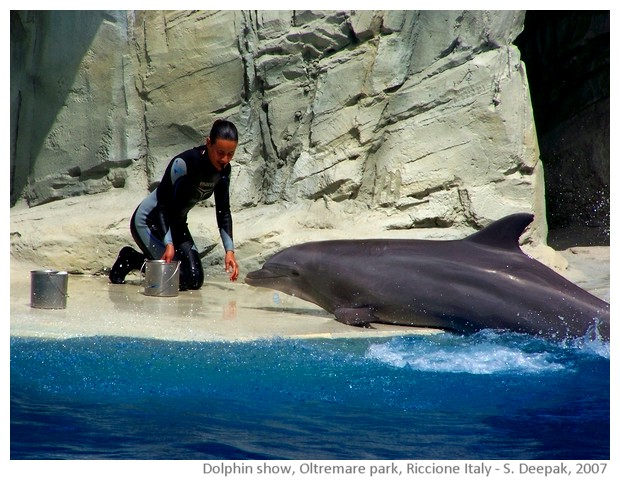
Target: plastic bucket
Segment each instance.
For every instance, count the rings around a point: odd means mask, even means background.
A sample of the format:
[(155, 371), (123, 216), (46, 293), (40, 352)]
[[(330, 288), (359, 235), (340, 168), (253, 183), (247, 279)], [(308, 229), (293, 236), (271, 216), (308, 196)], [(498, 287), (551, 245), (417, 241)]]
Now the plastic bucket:
[(68, 281), (68, 274), (66, 271), (46, 270), (31, 271), (31, 307), (37, 308), (54, 309), (66, 309)]
[(177, 296), (179, 292), (180, 261), (172, 261), (168, 263), (163, 260), (146, 260), (144, 267), (144, 294), (150, 296), (155, 296), (166, 297)]

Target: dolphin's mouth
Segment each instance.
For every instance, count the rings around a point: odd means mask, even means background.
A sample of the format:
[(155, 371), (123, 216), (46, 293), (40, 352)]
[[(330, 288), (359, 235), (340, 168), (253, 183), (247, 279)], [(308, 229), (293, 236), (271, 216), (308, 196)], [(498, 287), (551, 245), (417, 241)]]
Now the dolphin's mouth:
[(248, 272), (246, 276), (244, 282), (252, 286), (260, 286), (264, 283), (271, 280), (272, 280), (286, 276), (282, 273), (263, 268), (255, 271)]

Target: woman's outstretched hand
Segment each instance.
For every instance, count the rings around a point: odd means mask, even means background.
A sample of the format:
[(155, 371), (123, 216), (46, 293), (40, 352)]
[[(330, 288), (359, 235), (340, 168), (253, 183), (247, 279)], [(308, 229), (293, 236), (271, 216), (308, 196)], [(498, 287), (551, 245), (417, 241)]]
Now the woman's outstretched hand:
[(238, 279), (239, 271), (238, 265), (236, 261), (234, 251), (227, 251), (225, 257), (225, 269), (227, 273), (230, 273), (230, 280), (234, 282)]

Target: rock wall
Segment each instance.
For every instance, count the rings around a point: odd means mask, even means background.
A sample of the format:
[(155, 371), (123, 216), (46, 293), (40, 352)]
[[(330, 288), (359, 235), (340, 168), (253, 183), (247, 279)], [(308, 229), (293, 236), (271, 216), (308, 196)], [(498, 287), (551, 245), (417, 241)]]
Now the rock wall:
[(11, 11), (11, 205), (22, 197), (31, 207), (63, 198), (106, 191), (124, 186), (125, 170), (144, 151), (140, 147), (143, 142), (141, 104), (126, 91), (133, 73), (128, 68), (128, 27), (126, 14), (121, 12), (74, 11), (24, 12)]
[[(59, 263), (56, 248), (65, 252), (63, 268), (96, 273), (110, 266), (119, 247), (131, 240), (126, 223), (140, 199), (156, 184), (172, 155), (203, 142), (214, 119), (226, 116), (240, 127), (240, 144), (233, 163), (232, 197), (237, 248), (250, 265), (283, 245), (312, 238), (389, 235), (451, 237), (468, 233), (508, 213), (531, 210), (537, 218), (528, 241), (544, 244), (546, 229), (543, 179), (525, 69), (513, 41), (523, 28), (524, 11), (362, 11), (358, 12), (278, 11), (171, 12), (163, 11), (94, 12), (11, 12), (11, 136), (12, 253), (40, 263)], [(221, 260), (211, 212), (205, 217), (199, 208), (190, 214), (190, 226), (208, 264)], [(34, 218), (42, 219), (38, 228), (64, 208), (75, 209), (62, 223), (68, 234), (43, 248), (30, 232)]]

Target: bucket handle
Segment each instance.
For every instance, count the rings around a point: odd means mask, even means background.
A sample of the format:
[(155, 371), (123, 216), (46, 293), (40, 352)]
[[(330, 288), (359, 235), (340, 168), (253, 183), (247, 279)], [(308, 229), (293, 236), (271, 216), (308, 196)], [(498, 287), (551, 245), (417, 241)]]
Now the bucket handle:
[[(47, 279), (59, 293), (62, 297), (68, 298), (69, 296), (67, 292), (62, 292), (64, 291), (60, 288), (58, 286), (55, 282), (51, 282), (51, 281), (49, 277), (51, 276), (49, 275), (46, 276)], [(69, 274), (65, 272), (52, 271), (54, 272), (50, 272), (50, 274), (58, 275), (58, 274), (63, 273), (67, 275)]]
[(147, 261), (148, 260), (144, 260), (144, 261), (139, 271), (140, 271), (140, 283), (143, 284), (144, 284), (145, 276), (144, 277), (145, 272), (145, 268)]
[[(145, 268), (147, 261), (148, 260), (145, 260), (142, 265), (140, 269), (141, 279), (141, 283), (144, 283), (145, 277)], [(166, 283), (172, 279), (177, 273), (180, 267), (181, 261), (177, 261), (177, 265), (174, 271), (166, 281)], [(152, 285), (147, 288), (153, 288), (157, 286), (158, 285)]]

